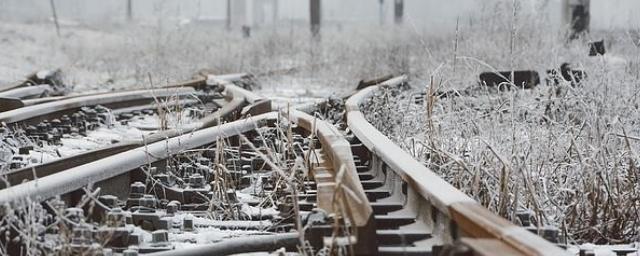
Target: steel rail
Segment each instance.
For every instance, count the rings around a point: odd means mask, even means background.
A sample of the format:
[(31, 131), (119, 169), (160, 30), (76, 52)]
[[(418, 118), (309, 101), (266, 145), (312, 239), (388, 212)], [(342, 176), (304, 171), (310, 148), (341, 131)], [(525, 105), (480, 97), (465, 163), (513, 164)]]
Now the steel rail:
[(226, 138), (253, 130), (264, 122), (277, 119), (277, 115), (272, 112), (200, 130), (123, 152), (53, 174), (0, 190), (0, 203), (4, 210), (11, 209), (11, 204), (18, 203), (25, 200), (41, 201), (78, 190), (85, 186), (109, 179), (128, 172), (146, 164), (160, 160), (185, 150), (203, 146), (214, 143), (219, 138)]
[(38, 72), (34, 72), (26, 76), (24, 80), (22, 80), (0, 85), (0, 92), (5, 92), (10, 91), (15, 89), (29, 86), (31, 84), (35, 84), (38, 79)]
[(109, 107), (113, 107), (117, 108), (126, 107), (148, 103), (158, 98), (165, 98), (175, 96), (186, 96), (195, 93), (194, 88), (167, 88), (169, 89), (146, 90), (140, 90), (107, 94), (103, 94), (79, 97), (45, 103), (17, 109), (0, 113), (0, 121), (8, 124), (18, 122), (41, 121), (46, 119), (50, 119), (51, 115), (58, 115), (61, 113), (72, 111), (87, 106), (103, 105)]
[(19, 81), (21, 82), (16, 82), (0, 85), (0, 92), (10, 91), (11, 90), (22, 87), (24, 85), (24, 81)]
[(424, 166), (369, 123), (361, 111), (360, 106), (382, 88), (395, 86), (406, 81), (407, 77), (403, 76), (391, 79), (374, 86), (368, 87), (355, 94), (346, 101), (346, 116), (348, 127), (353, 133), (371, 153), (374, 162), (379, 162), (380, 166), (373, 168), (384, 168), (389, 169), (399, 175), (408, 186), (407, 198), (405, 208), (414, 209), (416, 218), (424, 220), (429, 226), (435, 237), (439, 237), (440, 243), (445, 244), (459, 241), (479, 254), (486, 253), (500, 254), (500, 248), (504, 249), (503, 253), (516, 252), (520, 255), (570, 255), (565, 250), (489, 211), (474, 200), (445, 181), (435, 173)]
[[(248, 91), (231, 84), (228, 80), (223, 80), (216, 80), (224, 85), (227, 103), (213, 113), (199, 120), (198, 124), (191, 125), (162, 131), (140, 139), (125, 141), (113, 144), (100, 148), (35, 166), (31, 166), (9, 171), (5, 175), (5, 182), (0, 184), (0, 189), (26, 181), (44, 177), (52, 174), (115, 154), (136, 148), (145, 145), (181, 135), (205, 128), (215, 126), (221, 121), (232, 121), (237, 119), (243, 107), (265, 100)], [(269, 107), (253, 111), (253, 114), (261, 114), (270, 111)]]
[(273, 251), (283, 247), (288, 248), (294, 248), (299, 242), (299, 233), (294, 232), (292, 233), (287, 233), (246, 237), (234, 238), (215, 243), (176, 250), (172, 250), (147, 254), (144, 255), (153, 256), (190, 256), (227, 255), (256, 252)]
[[(43, 201), (52, 197), (65, 195), (79, 190), (83, 187), (93, 184), (109, 186), (113, 186), (121, 190), (123, 184), (107, 185), (108, 182), (116, 183), (123, 181), (119, 177), (148, 164), (165, 159), (171, 156), (190, 149), (201, 147), (215, 143), (221, 138), (226, 138), (248, 132), (277, 120), (279, 116), (278, 112), (269, 112), (244, 119), (204, 129), (123, 152), (88, 163), (45, 177), (23, 183), (0, 191), (0, 215), (4, 215), (24, 202)], [(296, 231), (287, 233), (232, 239), (213, 244), (155, 253), (149, 255), (226, 255), (262, 251), (272, 251), (283, 247), (293, 251), (299, 243), (299, 235)], [(311, 130), (315, 128), (322, 141), (327, 141), (325, 146), (328, 151), (334, 151), (332, 158), (341, 158), (339, 165), (338, 160), (334, 160), (336, 168), (349, 163), (352, 159), (345, 151), (349, 150), (349, 145), (330, 125), (310, 126), (312, 122), (311, 116), (297, 112), (289, 116), (295, 116), (295, 120), (302, 128)], [(355, 172), (355, 167), (351, 161), (352, 168)], [(102, 187), (104, 192), (109, 190)]]
[[(330, 213), (337, 212), (334, 194), (339, 184), (349, 189), (350, 193), (345, 193), (345, 204), (353, 218), (346, 223), (360, 229), (356, 241), (357, 254), (377, 253), (375, 212), (361, 183), (359, 171), (354, 158), (354, 147), (336, 127), (299, 110), (276, 107), (277, 112), (264, 113), (272, 110), (271, 102), (216, 76), (209, 76), (202, 79), (196, 79), (180, 85), (174, 85), (161, 89), (169, 91), (183, 90), (186, 94), (204, 86), (219, 85), (225, 90), (227, 103), (217, 113), (204, 118), (202, 124), (163, 132), (137, 142), (124, 142), (111, 148), (103, 155), (97, 154), (80, 156), (70, 169), (57, 166), (58, 170), (43, 176), (37, 175), (32, 180), (0, 190), (0, 215), (4, 215), (14, 207), (20, 205), (25, 201), (42, 201), (53, 197), (71, 193), (91, 184), (103, 185), (120, 182), (119, 178), (147, 164), (160, 161), (185, 150), (211, 145), (219, 139), (243, 134), (282, 117), (286, 118), (317, 137), (321, 145), (322, 159), (321, 175), (315, 174), (321, 170), (311, 171), (317, 183), (317, 206)], [(345, 104), (347, 124), (349, 129), (369, 152), (371, 168), (381, 172), (393, 172), (407, 184), (406, 198), (401, 212), (414, 214), (415, 218), (425, 223), (433, 236), (430, 243), (416, 245), (421, 246), (446, 245), (462, 244), (473, 251), (475, 255), (569, 255), (566, 251), (530, 232), (489, 211), (474, 200), (445, 181), (412, 157), (367, 121), (359, 107), (383, 87), (392, 87), (405, 82), (407, 78), (403, 76), (384, 81), (363, 89), (349, 98)], [(274, 250), (281, 247), (292, 247), (299, 243), (299, 233), (287, 233), (274, 235), (227, 240), (219, 243), (158, 253), (152, 255), (221, 255)], [(251, 117), (219, 125), (219, 120), (224, 119), (223, 114), (237, 119), (241, 115)], [(100, 97), (93, 95), (67, 98), (63, 100), (73, 102), (70, 108), (76, 108), (82, 97)], [(57, 106), (53, 101), (15, 110), (23, 110), (50, 105)], [(375, 249), (365, 247), (376, 244)], [(322, 192), (321, 187), (330, 188)]]
[(21, 108), (25, 106), (23, 101), (21, 99), (10, 97), (0, 97), (0, 112), (10, 111), (11, 110)]
[(311, 135), (317, 137), (322, 147), (321, 152), (321, 158), (327, 158), (320, 161), (318, 166), (310, 168), (310, 175), (312, 175), (317, 187), (316, 200), (316, 207), (321, 209), (330, 214), (341, 214), (348, 211), (350, 216), (344, 216), (346, 224), (358, 229), (355, 236), (355, 250), (361, 254), (377, 254), (377, 246), (369, 246), (376, 243), (376, 236), (373, 209), (369, 203), (366, 193), (361, 185), (350, 144), (339, 130), (327, 121), (320, 120), (300, 110), (292, 108), (281, 108), (279, 114), (311, 133)]
[[(0, 191), (0, 204), (3, 212), (10, 210), (13, 205), (20, 205), (25, 201), (42, 201), (56, 196), (70, 193), (90, 184), (106, 184), (105, 181), (118, 182), (117, 177), (150, 163), (158, 161), (185, 150), (200, 147), (214, 143), (220, 138), (233, 136), (244, 133), (285, 116), (282, 112), (270, 112), (245, 119), (208, 128), (140, 147), (103, 158), (67, 170), (10, 187)], [(363, 241), (367, 239), (376, 239), (369, 236), (375, 233), (375, 226), (371, 226), (372, 216), (372, 207), (362, 203), (367, 201), (364, 191), (355, 186), (359, 181), (350, 146), (340, 131), (328, 123), (318, 120), (307, 114), (296, 110), (286, 111), (286, 117), (311, 134), (315, 134), (322, 145), (322, 150), (327, 157), (333, 171), (346, 170), (341, 184), (354, 188), (352, 193), (345, 196), (347, 204), (355, 217), (351, 222), (363, 230), (357, 238)], [(252, 246), (236, 247), (236, 243), (246, 243), (246, 239), (231, 240), (215, 244), (170, 251), (171, 255), (225, 255), (233, 253), (274, 250), (281, 247), (294, 248), (299, 242), (297, 232), (277, 235), (251, 238)], [(332, 202), (324, 202), (319, 205), (332, 205)], [(326, 208), (329, 213), (337, 209)], [(115, 187), (121, 188), (121, 184)], [(157, 255), (167, 255), (161, 253)]]
[[(17, 100), (21, 103), (19, 107), (31, 106), (45, 103), (64, 100), (81, 97), (108, 95), (113, 93), (111, 92), (94, 92), (92, 93), (71, 95), (59, 96), (55, 96), (40, 98)], [(202, 89), (211, 84), (207, 82), (207, 78), (199, 78), (186, 81), (167, 85), (156, 88), (146, 89), (138, 89), (141, 90), (151, 90), (173, 88), (190, 87), (198, 90)], [(215, 77), (215, 80), (223, 84), (238, 82), (246, 78), (250, 77), (250, 75), (245, 73), (234, 73), (232, 74), (213, 75), (210, 77)], [(18, 87), (12, 86), (13, 89), (5, 92), (9, 93), (23, 87)], [(4, 98), (11, 98), (0, 96), (0, 102), (10, 100), (8, 99), (1, 99)]]
[[(347, 203), (350, 207), (355, 218), (353, 221), (358, 226), (364, 226), (370, 221), (373, 211), (370, 205), (366, 204), (368, 198), (360, 185), (360, 180), (356, 170), (356, 166), (354, 162), (350, 144), (337, 128), (325, 121), (319, 120), (308, 114), (298, 110), (292, 109), (281, 109), (280, 112), (282, 116), (287, 118), (306, 130), (313, 132), (320, 142), (333, 170), (332, 174), (334, 178), (339, 170), (344, 169), (343, 179), (340, 181), (343, 185), (352, 189), (353, 193), (346, 195)], [(333, 205), (333, 195), (330, 197), (323, 197), (318, 195), (318, 206), (329, 213), (334, 212)], [(321, 202), (326, 199), (329, 202)]]
[[(225, 85), (241, 79), (248, 75), (240, 73), (242, 74), (217, 75), (209, 75), (204, 79), (207, 85), (214, 85), (218, 84), (221, 85)], [(235, 93), (239, 93), (245, 95), (246, 100), (249, 102), (256, 102), (265, 99), (252, 92), (237, 86), (233, 86), (228, 89)]]
[(61, 90), (64, 86), (61, 81), (56, 79), (59, 78), (60, 70), (50, 71), (43, 70), (45, 71), (35, 72), (27, 76), (24, 80), (6, 84), (0, 84), (0, 112), (8, 111), (26, 106), (23, 100), (35, 98), (45, 97), (52, 95), (59, 95), (64, 94), (68, 91), (65, 89)]
[(40, 96), (46, 94), (51, 90), (51, 85), (39, 85), (24, 87), (17, 88), (9, 91), (0, 92), (0, 98), (12, 98), (23, 99)]
[[(356, 187), (359, 181), (349, 142), (345, 139), (341, 132), (332, 125), (324, 121), (318, 120), (306, 113), (293, 109), (279, 109), (279, 112), (270, 112), (271, 118), (281, 117), (293, 122), (313, 136), (317, 136), (322, 146), (322, 151), (326, 157), (333, 172), (334, 179), (338, 170), (344, 170), (342, 184), (353, 189), (351, 193), (345, 195), (347, 206), (352, 213), (354, 218), (350, 222), (360, 229), (358, 241), (364, 241), (376, 238), (371, 236), (375, 233), (375, 228), (372, 224), (373, 211), (367, 203), (367, 198), (363, 190)], [(230, 239), (217, 243), (148, 254), (155, 256), (171, 255), (176, 256), (212, 255), (225, 255), (265, 251), (272, 251), (284, 247), (290, 250), (294, 249), (299, 243), (299, 233), (276, 234), (264, 236), (256, 236)], [(333, 194), (319, 195), (318, 194), (318, 206), (329, 213), (338, 211), (342, 209), (334, 209)], [(232, 90), (245, 95), (250, 93), (241, 88), (233, 87)], [(261, 102), (261, 98), (257, 96), (248, 98), (255, 102)], [(369, 250), (372, 248), (359, 248), (359, 250)], [(359, 245), (365, 245), (368, 243), (362, 242)]]

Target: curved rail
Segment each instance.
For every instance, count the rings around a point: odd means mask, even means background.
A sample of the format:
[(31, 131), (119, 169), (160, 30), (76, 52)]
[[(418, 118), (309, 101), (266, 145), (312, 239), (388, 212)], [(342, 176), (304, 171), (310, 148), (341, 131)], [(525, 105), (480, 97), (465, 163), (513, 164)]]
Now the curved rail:
[(348, 127), (358, 139), (370, 152), (374, 168), (392, 171), (401, 177), (403, 182), (407, 184), (408, 188), (407, 196), (404, 208), (409, 209), (415, 218), (423, 221), (436, 239), (435, 245), (442, 245), (457, 242), (469, 247), (476, 253), (482, 255), (493, 255), (513, 253), (517, 255), (569, 255), (565, 250), (491, 212), (462, 192), (458, 190), (416, 160), (388, 138), (367, 121), (360, 109), (361, 104), (382, 87), (395, 86), (406, 81), (406, 77), (402, 76), (388, 80), (377, 85), (365, 88), (348, 99), (346, 103), (346, 115)]
[(169, 89), (145, 90), (140, 90), (124, 92), (101, 94), (77, 97), (30, 106), (0, 113), (0, 121), (9, 124), (19, 122), (33, 123), (48, 119), (52, 119), (53, 116), (58, 116), (78, 109), (82, 107), (89, 106), (101, 105), (112, 108), (120, 108), (148, 104), (158, 98), (165, 98), (175, 96), (188, 96), (196, 91), (192, 88), (167, 88)]
[(64, 84), (61, 78), (61, 71), (59, 70), (47, 71), (49, 70), (38, 71), (27, 76), (25, 80), (3, 85), (0, 85), (0, 112), (8, 111), (26, 106), (25, 105), (24, 100), (39, 98), (50, 96), (54, 96), (58, 97), (65, 94), (69, 91)]
[[(24, 80), (2, 85), (0, 85), (0, 92), (10, 92), (17, 89), (22, 88), (38, 85), (46, 85), (63, 87), (61, 79), (61, 71), (58, 69), (54, 70), (43, 70), (29, 74)], [(53, 89), (52, 87), (48, 89)]]
[[(158, 163), (181, 152), (214, 144), (223, 139), (245, 134), (284, 118), (296, 124), (311, 141), (317, 139), (321, 147), (313, 148), (314, 143), (309, 143), (308, 156), (311, 163), (309, 172), (315, 191), (291, 196), (305, 200), (297, 202), (306, 209), (319, 208), (334, 218), (332, 223), (353, 229), (336, 233), (336, 228), (326, 221), (307, 225), (303, 228), (301, 223), (294, 224), (300, 233), (287, 233), (251, 239), (246, 238), (214, 244), (163, 252), (159, 255), (194, 255), (218, 253), (222, 254), (272, 250), (282, 246), (289, 248), (300, 244), (300, 235), (304, 234), (313, 247), (350, 247), (355, 255), (421, 255), (426, 254), (439, 255), (440, 251), (461, 246), (470, 250), (472, 255), (569, 255), (566, 251), (493, 213), (422, 165), (369, 123), (359, 107), (380, 88), (406, 83), (406, 77), (393, 78), (364, 89), (350, 97), (345, 104), (348, 129), (355, 137), (348, 136), (333, 125), (298, 110), (280, 108), (274, 113), (270, 101), (262, 98), (219, 77), (210, 76), (205, 79), (192, 80), (183, 86), (169, 86), (166, 90), (183, 90), (188, 93), (196, 89), (214, 85), (224, 88), (229, 107), (222, 107), (216, 114), (206, 117), (202, 125), (157, 134), (143, 141), (126, 143), (66, 160), (49, 166), (49, 172), (33, 172), (32, 180), (0, 190), (0, 217), (27, 201), (41, 202), (59, 195), (72, 202), (80, 201), (76, 192), (87, 186), (94, 185), (101, 188), (100, 193), (127, 197), (132, 195), (122, 189), (123, 185), (140, 179), (138, 170), (143, 166)], [(226, 116), (229, 121), (244, 115), (249, 118), (218, 124)], [(73, 102), (71, 109), (81, 104), (77, 97), (65, 99)], [(235, 245), (255, 240), (254, 245), (239, 248)], [(57, 101), (32, 106), (50, 105)]]
[[(328, 183), (338, 182), (335, 179), (338, 171), (343, 170), (342, 178), (339, 182), (344, 186), (352, 189), (353, 193), (345, 194), (346, 202), (346, 206), (351, 208), (356, 226), (365, 226), (370, 221), (373, 212), (370, 205), (363, 203), (368, 201), (363, 189), (359, 186), (360, 182), (349, 143), (337, 128), (325, 121), (318, 120), (306, 113), (296, 110), (288, 110), (282, 109), (280, 113), (304, 129), (313, 132), (320, 142), (323, 152), (327, 157), (329, 163), (328, 167), (333, 170), (329, 173), (333, 176)], [(318, 207), (328, 212), (334, 212), (333, 194), (328, 192), (326, 196), (318, 195)]]
[[(296, 124), (312, 137), (317, 137), (322, 147), (319, 152), (322, 160), (312, 171), (318, 187), (326, 186), (329, 190), (319, 189), (317, 206), (329, 213), (342, 213), (348, 209), (351, 214), (347, 223), (358, 229), (357, 245), (367, 245), (366, 240), (374, 239), (375, 227), (372, 222), (372, 208), (366, 204), (367, 198), (363, 190), (357, 186), (359, 180), (349, 143), (338, 129), (326, 122), (317, 120), (310, 115), (296, 110), (282, 111), (256, 115), (246, 119), (207, 128), (187, 134), (153, 143), (96, 160), (67, 170), (10, 187), (0, 191), (0, 203), (3, 213), (26, 201), (42, 201), (56, 196), (69, 195), (92, 183), (101, 188), (100, 192), (106, 194), (121, 195), (122, 182), (129, 182), (135, 179), (133, 171), (150, 163), (156, 162), (189, 149), (197, 148), (215, 143), (221, 138), (226, 138), (248, 132), (283, 117)], [(294, 248), (299, 242), (297, 233), (285, 233), (272, 236), (256, 237), (253, 246), (237, 248), (226, 246), (237, 244), (233, 241), (227, 241), (217, 244), (207, 245), (160, 253), (157, 255), (202, 255), (202, 253), (221, 255), (255, 251), (269, 251), (281, 247)], [(334, 197), (333, 193), (341, 186), (351, 189), (347, 193), (344, 189), (341, 197)], [(358, 251), (366, 251), (372, 248), (360, 247)], [(323, 177), (327, 172), (331, 173), (330, 177)], [(246, 242), (246, 238), (238, 241)], [(71, 202), (77, 201), (71, 198)]]
[[(127, 184), (136, 179), (134, 171), (143, 166), (160, 161), (178, 153), (216, 143), (221, 139), (246, 133), (273, 122), (282, 116), (277, 112), (264, 113), (244, 119), (204, 129), (123, 152), (72, 168), (41, 178), (10, 187), (0, 191), (0, 202), (1, 208), (0, 215), (4, 215), (16, 207), (30, 201), (40, 202), (53, 197), (59, 196), (64, 197), (73, 196), (74, 191), (80, 191), (83, 187), (93, 184), (100, 188), (100, 193), (115, 195), (121, 195), (123, 182)], [(294, 250), (299, 241), (299, 233), (286, 231), (280, 234), (267, 236), (259, 236), (252, 238), (233, 239), (214, 244), (181, 249), (158, 253), (158, 255), (226, 255), (234, 253), (243, 253), (255, 251), (270, 251), (283, 247)], [(342, 169), (346, 166), (349, 171), (345, 176), (345, 184), (357, 183), (348, 181), (355, 171), (355, 166), (352, 159), (348, 142), (344, 139), (336, 129), (320, 121), (316, 122), (308, 115), (294, 110), (288, 116), (308, 133), (318, 135), (331, 166)], [(364, 207), (353, 221), (358, 226), (366, 226), (370, 221), (371, 209)], [(359, 198), (356, 200), (346, 197), (351, 207), (355, 207), (366, 198), (363, 192), (355, 190)], [(251, 246), (235, 246), (251, 240)], [(70, 198), (72, 204), (79, 199)]]
[[(223, 87), (227, 103), (213, 113), (199, 120), (199, 124), (161, 131), (141, 139), (120, 142), (100, 148), (35, 166), (31, 166), (20, 169), (12, 170), (6, 173), (6, 183), (0, 183), (0, 189), (9, 186), (21, 183), (26, 180), (32, 180), (36, 178), (40, 178), (74, 167), (138, 147), (216, 125), (221, 121), (232, 121), (237, 119), (241, 114), (242, 107), (268, 105), (261, 108), (253, 108), (252, 115), (266, 113), (270, 108), (270, 102), (248, 91), (234, 85), (231, 81), (242, 78), (243, 74), (221, 76), (225, 79), (216, 78), (216, 84), (207, 83), (203, 79), (191, 81), (181, 84), (169, 86), (170, 89), (165, 89), (167, 94), (159, 94), (154, 91), (155, 97), (174, 96), (176, 90), (189, 94), (193, 93), (194, 89), (208, 85), (218, 85)], [(14, 118), (18, 117), (22, 113), (27, 113), (27, 118), (33, 119), (39, 110), (52, 108), (61, 111), (68, 111), (68, 107), (76, 109), (78, 105), (88, 104), (94, 105), (101, 104), (94, 101), (97, 97), (102, 104), (118, 104), (123, 105), (127, 102), (133, 102), (126, 98), (122, 101), (120, 92), (115, 94), (100, 94), (83, 97), (71, 97), (67, 99), (67, 103), (53, 102), (40, 104), (12, 111), (1, 113)], [(148, 99), (148, 90), (134, 91), (125, 93), (137, 102), (141, 99)]]
[[(346, 225), (356, 229), (352, 243), (359, 255), (372, 255), (377, 253), (376, 246), (370, 246), (376, 242), (376, 229), (372, 207), (368, 202), (367, 196), (361, 185), (350, 143), (346, 139), (341, 131), (327, 121), (319, 120), (308, 114), (299, 110), (282, 108), (280, 111), (281, 115), (308, 131), (312, 132), (312, 137), (317, 137), (322, 147), (317, 154), (321, 156), (315, 166), (311, 168), (310, 173), (317, 187), (316, 200), (312, 203), (314, 207), (321, 209), (330, 214), (344, 215), (348, 211), (347, 216), (342, 216)], [(334, 242), (328, 242), (323, 239), (322, 243), (318, 242), (313, 245), (318, 248), (325, 246), (332, 246)], [(312, 231), (318, 233), (322, 236), (322, 231)]]
[(13, 98), (24, 99), (44, 95), (48, 93), (51, 89), (50, 85), (38, 85), (26, 87), (22, 87), (14, 89), (8, 91), (0, 92), (0, 98)]

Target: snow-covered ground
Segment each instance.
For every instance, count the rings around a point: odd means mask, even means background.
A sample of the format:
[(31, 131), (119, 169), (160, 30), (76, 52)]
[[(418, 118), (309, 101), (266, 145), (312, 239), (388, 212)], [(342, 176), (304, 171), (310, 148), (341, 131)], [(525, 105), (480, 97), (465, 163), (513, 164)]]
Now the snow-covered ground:
[[(133, 88), (142, 88), (190, 79), (197, 71), (205, 69), (216, 74), (248, 72), (259, 76), (266, 89), (277, 94), (287, 88), (299, 89), (300, 84), (314, 84), (306, 89), (305, 94), (312, 97), (330, 94), (341, 95), (354, 89), (358, 79), (385, 75), (389, 72), (400, 72), (401, 68), (387, 62), (394, 61), (395, 53), (384, 50), (395, 45), (394, 38), (384, 32), (369, 28), (363, 31), (356, 27), (328, 29), (320, 43), (309, 37), (307, 28), (294, 25), (276, 29), (256, 29), (251, 38), (243, 38), (237, 30), (229, 32), (220, 27), (197, 24), (185, 26), (162, 20), (156, 24), (108, 25), (99, 28), (73, 24), (61, 24), (61, 35), (57, 37), (53, 23), (37, 23), (25, 24), (6, 22), (0, 23), (0, 81), (7, 82), (23, 79), (25, 75), (37, 70), (61, 68), (65, 74), (68, 82), (76, 86), (75, 93)], [(379, 37), (376, 41), (368, 41), (374, 36)], [(405, 54), (400, 49), (393, 50)]]
[[(639, 226), (625, 226), (634, 219), (625, 217), (623, 225), (629, 232), (622, 238), (596, 235), (601, 231), (589, 227), (587, 209), (604, 212), (593, 215), (596, 224), (603, 214), (613, 217), (609, 220), (621, 220), (618, 209), (628, 216), (639, 204), (637, 183), (620, 175), (618, 180), (600, 176), (602, 170), (621, 169), (624, 173), (635, 170), (619, 168), (637, 160), (638, 144), (638, 88), (640, 51), (627, 34), (593, 32), (588, 40), (606, 38), (608, 53), (603, 57), (588, 58), (586, 41), (565, 42), (556, 32), (549, 32), (547, 22), (534, 16), (518, 16), (512, 24), (510, 8), (497, 6), (495, 12), (509, 15), (491, 15), (470, 23), (462, 22), (458, 32), (434, 35), (414, 28), (372, 27), (361, 28), (343, 27), (324, 30), (321, 38), (311, 38), (306, 27), (287, 26), (283, 28), (255, 30), (251, 38), (243, 39), (238, 31), (226, 32), (223, 28), (198, 25), (183, 26), (167, 21), (144, 25), (91, 27), (64, 23), (59, 38), (51, 23), (22, 24), (7, 22), (0, 23), (0, 82), (16, 81), (35, 70), (61, 68), (77, 93), (147, 87), (189, 79), (198, 70), (207, 69), (217, 73), (250, 72), (256, 74), (263, 85), (258, 93), (275, 99), (276, 103), (293, 105), (321, 100), (328, 96), (343, 96), (354, 90), (358, 80), (391, 74), (408, 73), (417, 91), (424, 91), (429, 85), (440, 91), (475, 89), (478, 74), (483, 71), (518, 69), (532, 69), (544, 74), (546, 70), (567, 62), (587, 71), (590, 77), (588, 85), (578, 88), (565, 87), (559, 94), (546, 87), (534, 91), (497, 93), (484, 97), (469, 96), (435, 101), (428, 114), (424, 105), (410, 110), (381, 106), (392, 115), (410, 123), (391, 134), (400, 145), (410, 136), (431, 147), (438, 146), (438, 154), (455, 156), (465, 160), (471, 170), (499, 174), (506, 162), (513, 165), (512, 188), (521, 188), (524, 180), (534, 177), (532, 193), (540, 197), (516, 198), (524, 192), (510, 193), (505, 200), (529, 209), (537, 204), (549, 224), (560, 224), (571, 213), (582, 243), (595, 236), (599, 243), (614, 243), (621, 240), (638, 241)], [(471, 190), (465, 182), (464, 169), (446, 158), (437, 163), (425, 161), (433, 168), (437, 168), (456, 185)], [(496, 182), (479, 182), (472, 194), (491, 209), (496, 209)], [(598, 195), (618, 204), (608, 207), (596, 204), (596, 199), (576, 196)], [(628, 133), (630, 140), (619, 140), (623, 133)], [(575, 170), (561, 175), (556, 175), (559, 170)], [(626, 184), (611, 191), (611, 184)], [(581, 183), (575, 180), (580, 177), (590, 177)], [(290, 70), (286, 72), (267, 72), (275, 70)]]

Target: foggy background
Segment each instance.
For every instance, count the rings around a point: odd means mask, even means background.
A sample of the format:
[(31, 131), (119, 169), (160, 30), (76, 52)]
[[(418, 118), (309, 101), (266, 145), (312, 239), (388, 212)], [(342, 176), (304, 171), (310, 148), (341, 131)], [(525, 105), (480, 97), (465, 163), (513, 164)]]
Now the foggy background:
[[(427, 30), (432, 32), (454, 31), (458, 17), (461, 23), (473, 23), (475, 18), (485, 14), (490, 14), (498, 8), (512, 5), (512, 0), (405, 0), (404, 24), (419, 30)], [(138, 23), (147, 23), (152, 24), (161, 20), (183, 24), (194, 22), (201, 22), (224, 25), (227, 11), (227, 0), (132, 0), (133, 20)], [(280, 27), (301, 23), (308, 24), (309, 10), (309, 0), (232, 0), (232, 27), (248, 25), (254, 28), (269, 27), (275, 23)], [(338, 26), (354, 24), (375, 26), (393, 24), (393, 0), (384, 0), (381, 9), (380, 0), (322, 0), (322, 20), (324, 26)], [(93, 26), (125, 23), (127, 19), (127, 0), (54, 0), (61, 23), (68, 25), (82, 25)], [(635, 29), (640, 27), (640, 0), (591, 0), (591, 30), (622, 29)], [(9, 21), (28, 22), (41, 22), (51, 20), (52, 14), (49, 0), (0, 0), (0, 19)], [(562, 0), (534, 0), (530, 1), (519, 1), (521, 12), (537, 16), (548, 21), (559, 29), (562, 23)]]

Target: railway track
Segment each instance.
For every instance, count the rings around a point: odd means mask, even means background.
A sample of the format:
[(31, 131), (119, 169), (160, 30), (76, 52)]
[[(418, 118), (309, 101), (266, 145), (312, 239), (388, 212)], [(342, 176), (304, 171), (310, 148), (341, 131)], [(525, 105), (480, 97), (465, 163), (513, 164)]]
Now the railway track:
[(53, 96), (61, 96), (68, 93), (69, 89), (62, 80), (62, 75), (60, 70), (42, 70), (28, 75), (24, 80), (8, 84), (0, 85), (0, 112), (7, 111), (25, 106), (23, 100), (46, 97)]
[(379, 229), (384, 234), (392, 234), (397, 239), (388, 244), (383, 240), (379, 240), (379, 253), (394, 255), (424, 255), (445, 253), (445, 255), (569, 255), (563, 249), (522, 227), (517, 226), (484, 208), (478, 203), (443, 180), (410, 156), (388, 138), (378, 131), (365, 119), (359, 107), (381, 87), (397, 86), (407, 81), (405, 77), (398, 77), (386, 81), (381, 84), (363, 89), (346, 102), (348, 128), (352, 133), (352, 145), (354, 154), (364, 163), (369, 163), (360, 170), (363, 187), (366, 187)]
[[(168, 86), (164, 88), (123, 92), (42, 98), (31, 100), (25, 100), (25, 106), (11, 111), (0, 112), (1, 132), (4, 144), (3, 161), (0, 165), (5, 170), (6, 180), (0, 187), (5, 187), (38, 177), (43, 177), (53, 173), (147, 144), (215, 125), (219, 122), (235, 120), (244, 107), (262, 103), (247, 91), (232, 84), (247, 78), (246, 74), (236, 74), (204, 78)], [(180, 122), (178, 125), (160, 127), (163, 114), (168, 121)]]
[[(349, 98), (345, 104), (346, 126), (341, 130), (330, 122), (319, 119), (314, 111), (271, 107), (269, 100), (230, 84), (224, 87), (230, 95), (242, 95), (243, 111), (234, 108), (234, 116), (227, 123), (217, 122), (184, 132), (115, 149), (92, 157), (80, 156), (69, 166), (62, 164), (13, 183), (0, 191), (2, 223), (7, 235), (0, 238), (2, 251), (14, 256), (23, 253), (39, 254), (164, 255), (227, 255), (236, 253), (281, 251), (307, 254), (358, 255), (568, 255), (566, 251), (539, 236), (492, 213), (424, 167), (377, 130), (365, 118), (359, 107), (377, 90), (406, 83), (406, 77), (395, 77), (363, 89)], [(210, 77), (198, 80), (196, 88), (225, 82), (231, 79)], [(222, 114), (211, 114), (205, 117), (219, 119)]]

